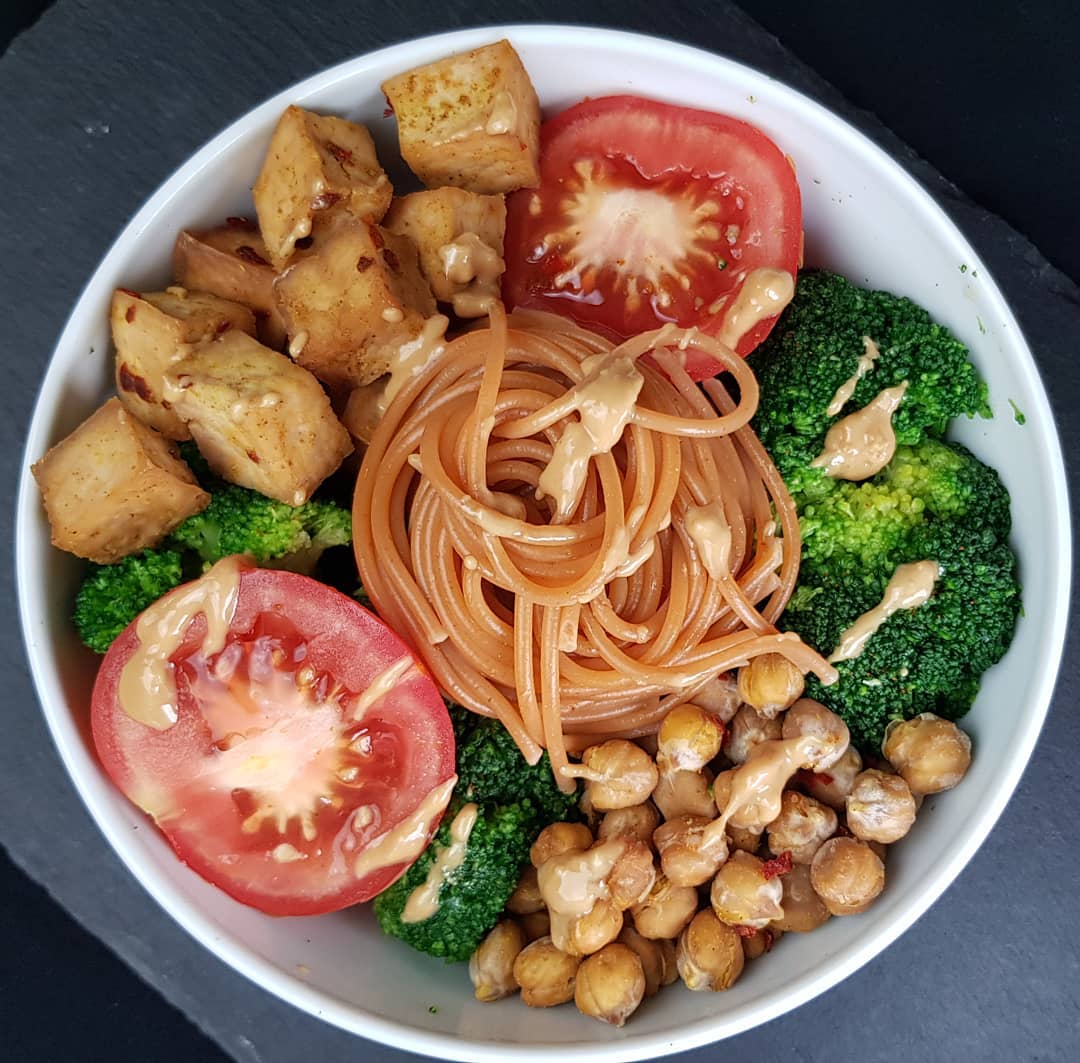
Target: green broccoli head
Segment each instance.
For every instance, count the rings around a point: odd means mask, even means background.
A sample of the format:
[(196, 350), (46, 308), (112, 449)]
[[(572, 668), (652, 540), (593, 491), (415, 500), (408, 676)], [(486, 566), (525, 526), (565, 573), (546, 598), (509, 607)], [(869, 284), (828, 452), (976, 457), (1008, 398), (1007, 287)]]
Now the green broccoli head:
[(537, 810), (527, 801), (495, 806), (481, 806), (468, 838), (463, 863), (447, 873), (439, 892), (436, 913), (418, 922), (404, 922), (402, 917), (410, 894), (425, 882), (439, 852), (451, 843), (450, 833), (453, 820), (463, 803), (455, 798), (431, 844), (402, 877), (374, 899), (374, 912), (382, 930), (420, 951), (454, 962), (466, 960), (497, 920), (518, 880), (536, 832)]
[(1008, 494), (995, 471), (974, 458), (964, 447), (929, 438), (914, 446), (900, 446), (890, 464), (876, 476), (861, 483), (827, 479), (811, 495), (798, 498), (804, 571), (812, 572), (822, 565), (856, 567), (875, 585), (908, 535), (929, 520), (962, 517), (992, 528), (1006, 538), (1010, 522)]
[[(843, 631), (863, 613), (876, 606), (898, 565), (923, 560), (936, 560), (942, 571), (931, 599), (915, 609), (897, 612), (870, 638), (860, 656), (838, 663), (839, 681), (829, 687), (808, 676), (806, 692), (845, 718), (857, 744), (866, 749), (879, 749), (889, 720), (930, 712), (952, 719), (964, 715), (975, 698), (981, 674), (1004, 655), (1012, 638), (1020, 606), (1015, 557), (1008, 544), (1007, 496), (996, 475), (987, 475), (985, 493), (970, 500), (980, 502), (959, 514), (948, 513), (949, 505), (943, 505), (938, 516), (929, 506), (923, 507), (921, 520), (908, 529), (890, 549), (847, 561), (813, 562), (800, 572), (800, 585), (784, 613), (784, 625), (826, 655), (835, 648)], [(839, 521), (834, 526), (840, 536), (846, 534)], [(950, 505), (958, 499), (955, 493), (946, 496)], [(969, 454), (965, 460), (980, 465)]]
[(75, 600), (74, 621), (81, 640), (96, 653), (104, 654), (115, 639), (141, 611), (182, 582), (184, 575), (181, 554), (172, 550), (146, 550), (109, 565), (93, 565), (83, 581)]
[(210, 503), (203, 511), (188, 518), (175, 529), (170, 538), (170, 546), (197, 553), (206, 567), (231, 554), (249, 554), (258, 565), (284, 568), (311, 575), (324, 550), (351, 542), (351, 513), (334, 503), (314, 501), (295, 507), (269, 498), (249, 489), (233, 485), (223, 485), (212, 494)]
[[(838, 417), (867, 405), (882, 389), (909, 382), (903, 402), (892, 418), (898, 444), (915, 445), (929, 435), (941, 436), (951, 418), (963, 414), (989, 416), (985, 387), (968, 359), (966, 347), (907, 298), (859, 288), (838, 275), (822, 271), (805, 271), (799, 275), (795, 297), (765, 342), (752, 355), (751, 362), (761, 386), (761, 401), (753, 424), (794, 494), (811, 493), (827, 479), (821, 470), (811, 468), (811, 462), (822, 450), (826, 433)], [(874, 367), (859, 382), (841, 414), (833, 418), (826, 412), (838, 388), (854, 374), (859, 359), (865, 352), (864, 337), (874, 340), (881, 353)]]
[(563, 793), (556, 784), (548, 755), (544, 753), (534, 766), (527, 763), (510, 734), (500, 722), (491, 718), (480, 717), (461, 709), (467, 718), (458, 718), (452, 712), (457, 738), (457, 771), (459, 780), (457, 790), (464, 800), (496, 804), (507, 804), (522, 800), (528, 800), (537, 813), (537, 830), (551, 822), (575, 816), (577, 810), (578, 792)]

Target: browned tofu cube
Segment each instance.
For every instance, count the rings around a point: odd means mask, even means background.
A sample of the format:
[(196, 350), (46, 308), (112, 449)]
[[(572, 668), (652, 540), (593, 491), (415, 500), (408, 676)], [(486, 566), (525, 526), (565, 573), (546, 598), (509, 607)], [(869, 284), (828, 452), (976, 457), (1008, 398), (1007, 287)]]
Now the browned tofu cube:
[(173, 254), (173, 275), (178, 283), (190, 289), (209, 292), (244, 305), (254, 312), (259, 341), (275, 349), (283, 350), (288, 340), (273, 297), (273, 284), (276, 274), (255, 223), (245, 218), (230, 218), (226, 224), (204, 231), (181, 231), (177, 236)]
[(417, 246), (421, 270), (437, 300), (450, 305), (460, 318), (483, 317), (500, 294), (500, 280), (505, 267), (503, 256), (506, 212), (504, 197), (482, 195), (450, 187), (414, 193), (394, 200), (384, 220), (384, 226), (392, 232), (410, 237)]
[(381, 86), (397, 117), (401, 154), (414, 173), (429, 187), (453, 185), (478, 193), (493, 194), (538, 185), (539, 124), (540, 116), (538, 97), (520, 59), (507, 40), (435, 62), (389, 79)]
[(190, 438), (187, 428), (163, 400), (162, 377), (166, 370), (199, 346), (231, 328), (254, 334), (255, 324), (252, 312), (244, 306), (208, 293), (174, 287), (162, 292), (137, 293), (126, 289), (114, 291), (111, 310), (111, 330), (116, 351), (115, 378), (120, 399), (135, 416), (172, 439), (181, 440)]
[(40, 488), (51, 528), (54, 546), (105, 565), (144, 548), (153, 547), (182, 520), (206, 507), (211, 497), (199, 487), (189, 467), (179, 458), (175, 445), (131, 415), (117, 398), (112, 398), (31, 468)]
[(275, 294), (291, 340), (290, 354), (339, 395), (374, 380), (389, 370), (402, 345), (419, 337), (426, 318), (435, 313), (435, 301), (420, 272), (416, 248), (409, 239), (343, 213), (326, 233), (320, 232), (312, 249), (294, 260), (275, 282)]
[(283, 114), (275, 128), (264, 164), (253, 189), (256, 212), (270, 260), (279, 271), (293, 254), (296, 241), (311, 234), (314, 216), (332, 208), (341, 207), (360, 219), (380, 221), (392, 198), (392, 187), (378, 161), (371, 136), (365, 127), (334, 116), (320, 116), (291, 105)]
[(177, 414), (188, 424), (191, 434), (212, 470), (223, 478), (291, 505), (302, 505), (353, 449), (349, 435), (333, 412), (328, 397), (314, 377), (284, 355), (265, 347), (244, 333), (232, 331), (193, 352), (165, 375), (165, 393)]

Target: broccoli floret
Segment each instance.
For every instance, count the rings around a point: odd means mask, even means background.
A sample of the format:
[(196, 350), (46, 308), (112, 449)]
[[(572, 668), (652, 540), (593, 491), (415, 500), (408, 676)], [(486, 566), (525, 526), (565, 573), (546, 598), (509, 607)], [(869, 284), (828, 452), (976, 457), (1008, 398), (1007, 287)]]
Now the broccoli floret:
[(536, 830), (554, 821), (568, 818), (576, 812), (578, 797), (577, 790), (564, 794), (555, 783), (550, 761), (545, 751), (534, 766), (527, 763), (510, 734), (500, 722), (494, 719), (468, 714), (469, 720), (456, 720), (458, 791), (465, 800), (496, 804), (504, 804), (526, 799), (531, 802), (538, 815)]
[(875, 581), (882, 568), (911, 531), (931, 518), (939, 519), (966, 516), (1007, 535), (1009, 524), (1009, 499), (996, 472), (976, 459), (963, 447), (929, 438), (915, 446), (900, 446), (887, 468), (869, 480), (856, 482), (829, 479), (809, 497), (796, 496), (803, 542), (803, 567), (811, 571), (822, 565), (858, 566)]
[(294, 507), (239, 486), (225, 485), (214, 492), (206, 509), (188, 518), (175, 529), (170, 538), (171, 546), (196, 553), (207, 567), (230, 554), (248, 554), (260, 565), (285, 568), (310, 575), (326, 549), (351, 542), (351, 513), (332, 502), (313, 501)]
[(181, 555), (173, 550), (146, 550), (109, 565), (93, 565), (82, 583), (75, 600), (74, 621), (81, 640), (94, 652), (104, 654), (115, 639), (141, 611), (182, 582), (184, 575)]
[(451, 962), (466, 960), (497, 920), (517, 883), (534, 837), (537, 812), (528, 801), (480, 808), (468, 839), (464, 859), (460, 866), (448, 872), (438, 894), (438, 908), (434, 915), (418, 922), (402, 922), (403, 910), (412, 891), (423, 884), (440, 850), (450, 844), (450, 828), (461, 803), (455, 799), (430, 845), (404, 876), (375, 898), (374, 912), (382, 930), (416, 949)]
[(928, 436), (941, 437), (950, 419), (959, 415), (990, 415), (985, 386), (969, 361), (966, 347), (910, 300), (887, 293), (861, 289), (838, 275), (822, 271), (805, 271), (799, 275), (795, 297), (765, 341), (750, 358), (760, 384), (761, 398), (754, 426), (794, 494), (811, 493), (828, 481), (821, 469), (811, 469), (811, 461), (822, 451), (827, 430), (836, 419), (826, 412), (838, 388), (854, 374), (859, 359), (865, 352), (864, 337), (869, 337), (880, 349), (880, 358), (858, 384), (840, 416), (867, 405), (882, 389), (908, 381), (903, 402), (892, 418), (898, 444), (915, 445)]
[(926, 440), (916, 448), (903, 448), (888, 468), (866, 484), (835, 484), (824, 500), (807, 507), (804, 519), (810, 525), (798, 587), (784, 614), (783, 624), (826, 655), (833, 650), (843, 631), (859, 616), (876, 605), (899, 564), (935, 559), (943, 570), (930, 600), (917, 608), (896, 613), (872, 636), (858, 657), (838, 664), (839, 682), (827, 687), (808, 676), (807, 692), (844, 717), (857, 743), (865, 749), (879, 749), (888, 720), (930, 711), (953, 720), (967, 712), (977, 692), (981, 674), (1004, 655), (1012, 636), (1021, 602), (1014, 556), (1007, 542), (1010, 526), (1008, 494), (996, 473), (958, 445)]

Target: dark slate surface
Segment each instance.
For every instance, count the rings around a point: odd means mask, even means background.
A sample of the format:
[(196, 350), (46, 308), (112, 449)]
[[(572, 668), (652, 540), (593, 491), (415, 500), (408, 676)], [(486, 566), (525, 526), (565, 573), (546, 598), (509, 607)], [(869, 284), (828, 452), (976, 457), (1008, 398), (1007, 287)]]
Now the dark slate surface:
[[(218, 129), (283, 86), (351, 55), (414, 35), (493, 21), (581, 21), (669, 35), (756, 65), (847, 115), (919, 176), (964, 230), (1006, 291), (1043, 369), (1070, 457), (1078, 453), (1076, 336), (1080, 333), (1080, 292), (1023, 238), (973, 203), (911, 153), (870, 115), (856, 111), (739, 10), (725, 4), (656, 5), (621, 3), (480, 4), (446, 0), (434, 12), (425, 4), (399, 4), (392, 9), (326, 0), (317, 5), (194, 2), (178, 5), (121, 0), (108, 5), (62, 0), (0, 60), (0, 220), (14, 254), (0, 255), (0, 286), (7, 315), (0, 411), (8, 460), (2, 470), (4, 494), (13, 499), (19, 453), (40, 373), (71, 304), (113, 237), (160, 181)], [(1070, 642), (1055, 707), (1022, 785), (994, 832), (962, 877), (918, 924), (858, 975), (800, 1010), (729, 1042), (722, 1049), (753, 1060), (873, 1061), (897, 1059), (1064, 1060), (1080, 1056), (1080, 936), (1076, 890), (1080, 861), (1062, 815), (1075, 801), (1074, 751), (1080, 744), (1080, 728), (1070, 702), (1078, 671), (1075, 636)], [(6, 682), (4, 739), (0, 746), (0, 839), (20, 866), (238, 1061), (274, 1063), (312, 1056), (329, 1061), (354, 1057), (389, 1063), (415, 1058), (356, 1040), (285, 1006), (242, 980), (182, 934), (138, 888), (95, 831), (62, 771), (35, 705), (12, 609), (6, 609), (0, 662)], [(81, 1059), (118, 1058), (89, 1029)], [(3, 568), (0, 601), (13, 601), (11, 561)], [(6, 977), (33, 957), (7, 955)], [(1, 526), (5, 544), (11, 543), (11, 509), (4, 509)], [(705, 1061), (712, 1049), (676, 1057)], [(139, 1021), (135, 1012), (118, 1016), (118, 1022)]]

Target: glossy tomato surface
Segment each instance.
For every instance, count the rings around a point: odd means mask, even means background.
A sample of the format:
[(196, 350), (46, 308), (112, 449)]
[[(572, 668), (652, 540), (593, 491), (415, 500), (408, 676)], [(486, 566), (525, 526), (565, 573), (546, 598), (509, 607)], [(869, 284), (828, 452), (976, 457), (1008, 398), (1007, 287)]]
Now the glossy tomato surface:
[[(508, 198), (504, 298), (508, 305), (558, 312), (615, 339), (625, 338), (672, 322), (717, 333), (749, 272), (760, 266), (796, 274), (802, 251), (801, 199), (793, 165), (776, 144), (754, 126), (731, 117), (630, 96), (587, 100), (557, 115), (541, 128), (540, 188), (516, 191)], [(744, 356), (766, 337), (776, 316), (760, 322), (739, 340), (736, 350)], [(717, 365), (701, 356), (687, 367), (696, 378), (715, 374)]]
[[(449, 715), (434, 683), (393, 632), (353, 600), (307, 577), (281, 571), (246, 569), (241, 571), (236, 609), (222, 651), (207, 657), (201, 650), (207, 623), (201, 614), (191, 621), (179, 649), (170, 658), (177, 691), (177, 721), (162, 731), (131, 718), (117, 697), (121, 673), (138, 646), (135, 622), (113, 643), (100, 668), (92, 703), (93, 736), (99, 757), (116, 786), (153, 818), (185, 863), (239, 901), (275, 915), (317, 914), (369, 899), (405, 872), (407, 862), (356, 875), (356, 859), (365, 848), (416, 810), (425, 797), (454, 774), (455, 750)], [(386, 692), (374, 699), (361, 697), (380, 675)], [(439, 822), (436, 814), (427, 827), (430, 836)]]

